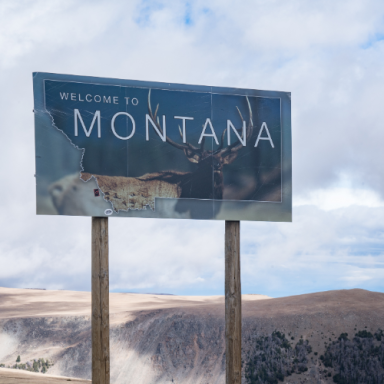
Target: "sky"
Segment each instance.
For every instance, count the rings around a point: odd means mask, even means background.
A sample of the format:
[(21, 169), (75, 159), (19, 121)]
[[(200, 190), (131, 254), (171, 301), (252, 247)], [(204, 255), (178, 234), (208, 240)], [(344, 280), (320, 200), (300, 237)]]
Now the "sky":
[[(0, 166), (1, 185), (0, 194), (0, 286), (9, 287), (78, 290), (91, 290), (91, 217), (35, 216), (35, 180), (32, 72), (36, 71), (128, 79), (287, 91), (292, 93), (293, 185), (293, 223), (241, 222), (241, 266), (242, 292), (280, 297), (327, 290), (360, 288), (384, 292), (384, 130), (383, 126), (384, 74), (384, 2), (380, 0), (353, 0), (336, 2), (332, 0), (243, 0), (149, 1), (91, 0), (1, 0), (0, 5)], [(224, 221), (167, 220), (114, 218), (110, 222), (110, 290), (116, 292), (167, 293), (185, 295), (220, 295), (224, 293)]]

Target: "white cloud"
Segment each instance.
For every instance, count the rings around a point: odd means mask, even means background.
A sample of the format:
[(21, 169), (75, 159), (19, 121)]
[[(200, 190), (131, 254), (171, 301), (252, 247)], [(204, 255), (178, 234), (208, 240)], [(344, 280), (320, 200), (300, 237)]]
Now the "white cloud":
[(268, 51), (275, 50), (290, 51), (301, 54), (305, 50), (312, 47), (318, 47), (328, 49), (339, 46), (355, 46), (375, 37), (377, 33), (383, 31), (382, 19), (383, 5), (377, 1), (350, 1), (346, 3), (329, 0), (314, 1), (296, 0), (283, 2), (277, 1), (243, 1), (235, 6), (232, 1), (223, 1), (214, 1), (214, 8), (228, 23), (223, 24), (230, 30), (233, 24), (244, 34), (244, 42), (263, 50)]
[[(382, 175), (384, 129), (381, 115), (384, 85), (384, 53), (383, 30), (384, 2), (377, 0), (353, 0), (348, 2), (291, 0), (283, 2), (258, 0), (233, 1), (217, 0), (188, 2), (142, 1), (27, 1), (15, 0), (0, 2), (0, 139), (2, 144), (0, 176), (3, 185), (0, 191), (1, 210), (0, 261), (0, 285), (90, 289), (90, 218), (36, 217), (34, 213), (34, 150), (31, 71), (41, 71), (111, 77), (292, 91), (294, 179), (294, 220), (292, 224), (258, 223), (242, 223), (243, 251), (243, 288), (249, 291), (276, 295), (358, 285), (382, 290), (383, 236), (382, 218), (384, 182)], [(111, 285), (112, 289), (145, 290), (197, 293), (218, 293), (223, 291), (223, 222), (133, 220), (111, 220)]]
[(51, 53), (68, 46), (77, 46), (88, 43), (103, 34), (118, 14), (118, 8), (110, 6), (107, 2), (78, 2), (73, 0), (57, 1), (38, 0), (33, 2), (21, 1), (3, 2), (0, 9), (1, 20), (0, 29), (0, 50), (7, 53), (2, 55), (0, 63), (7, 68), (17, 63), (17, 59), (22, 60), (22, 58), (43, 46)]
[(384, 274), (384, 227), (381, 217), (384, 212), (384, 208), (375, 208), (356, 206), (327, 211), (322, 210), (313, 206), (302, 206), (294, 209), (294, 223), (272, 223), (266, 224), (260, 223), (244, 224), (245, 229), (242, 235), (243, 241), (243, 269), (249, 287), (245, 284), (246, 290), (259, 285), (261, 293), (276, 292), (278, 296), (285, 292), (286, 295), (303, 291), (311, 291), (341, 288), (363, 287), (374, 289), (381, 287), (381, 279)]
[(321, 188), (310, 191), (309, 193), (300, 195), (293, 199), (293, 206), (314, 205), (319, 208), (327, 211), (341, 208), (354, 206), (375, 207), (384, 207), (384, 201), (377, 191), (370, 189), (355, 187), (353, 181), (349, 179), (346, 175), (341, 175), (337, 184), (328, 188)]

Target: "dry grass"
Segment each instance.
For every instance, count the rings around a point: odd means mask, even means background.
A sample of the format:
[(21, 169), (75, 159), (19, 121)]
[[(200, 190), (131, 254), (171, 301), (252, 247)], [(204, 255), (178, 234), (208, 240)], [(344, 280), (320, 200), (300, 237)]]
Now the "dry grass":
[(79, 379), (75, 378), (62, 377), (30, 372), (19, 370), (3, 368), (0, 368), (0, 384), (19, 384), (23, 383), (34, 384), (66, 384), (70, 383), (77, 384), (81, 384), (92, 383), (88, 380)]

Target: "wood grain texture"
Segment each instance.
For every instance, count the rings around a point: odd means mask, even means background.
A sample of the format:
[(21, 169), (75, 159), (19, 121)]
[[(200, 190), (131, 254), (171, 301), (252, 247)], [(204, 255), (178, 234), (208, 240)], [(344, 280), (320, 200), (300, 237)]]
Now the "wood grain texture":
[(241, 292), (240, 269), (240, 221), (226, 221), (225, 224), (225, 327), (226, 349), (226, 384), (241, 384), (241, 326), (242, 322), (241, 305)]
[(110, 360), (109, 325), (109, 264), (108, 223), (108, 218), (93, 217), (92, 220), (92, 384), (110, 384)]

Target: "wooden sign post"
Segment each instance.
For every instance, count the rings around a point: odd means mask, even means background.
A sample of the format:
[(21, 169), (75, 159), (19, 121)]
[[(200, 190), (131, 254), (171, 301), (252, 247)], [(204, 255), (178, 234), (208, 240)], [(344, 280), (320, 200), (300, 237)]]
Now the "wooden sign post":
[(226, 221), (225, 224), (225, 329), (226, 351), (226, 384), (241, 384), (241, 328), (242, 324), (241, 303), (240, 257), (240, 221)]
[[(93, 384), (110, 384), (108, 234), (108, 217), (131, 217), (184, 219), (187, 211), (190, 219), (209, 220), (227, 220), (225, 226), (225, 303), (226, 377), (227, 384), (241, 384), (241, 295), (240, 272), (240, 220), (292, 222), (292, 151), (291, 128), (291, 93), (286, 92), (165, 83), (34, 72), (33, 78), (35, 126), (36, 192), (36, 212), (40, 215), (52, 215), (52, 209), (47, 210), (46, 197), (49, 189), (56, 215), (92, 217), (92, 376)], [(180, 124), (180, 137), (175, 129)], [(148, 161), (139, 161), (144, 156)]]
[(109, 259), (108, 228), (108, 218), (100, 217), (92, 217), (92, 384), (110, 384), (110, 356), (109, 333)]

